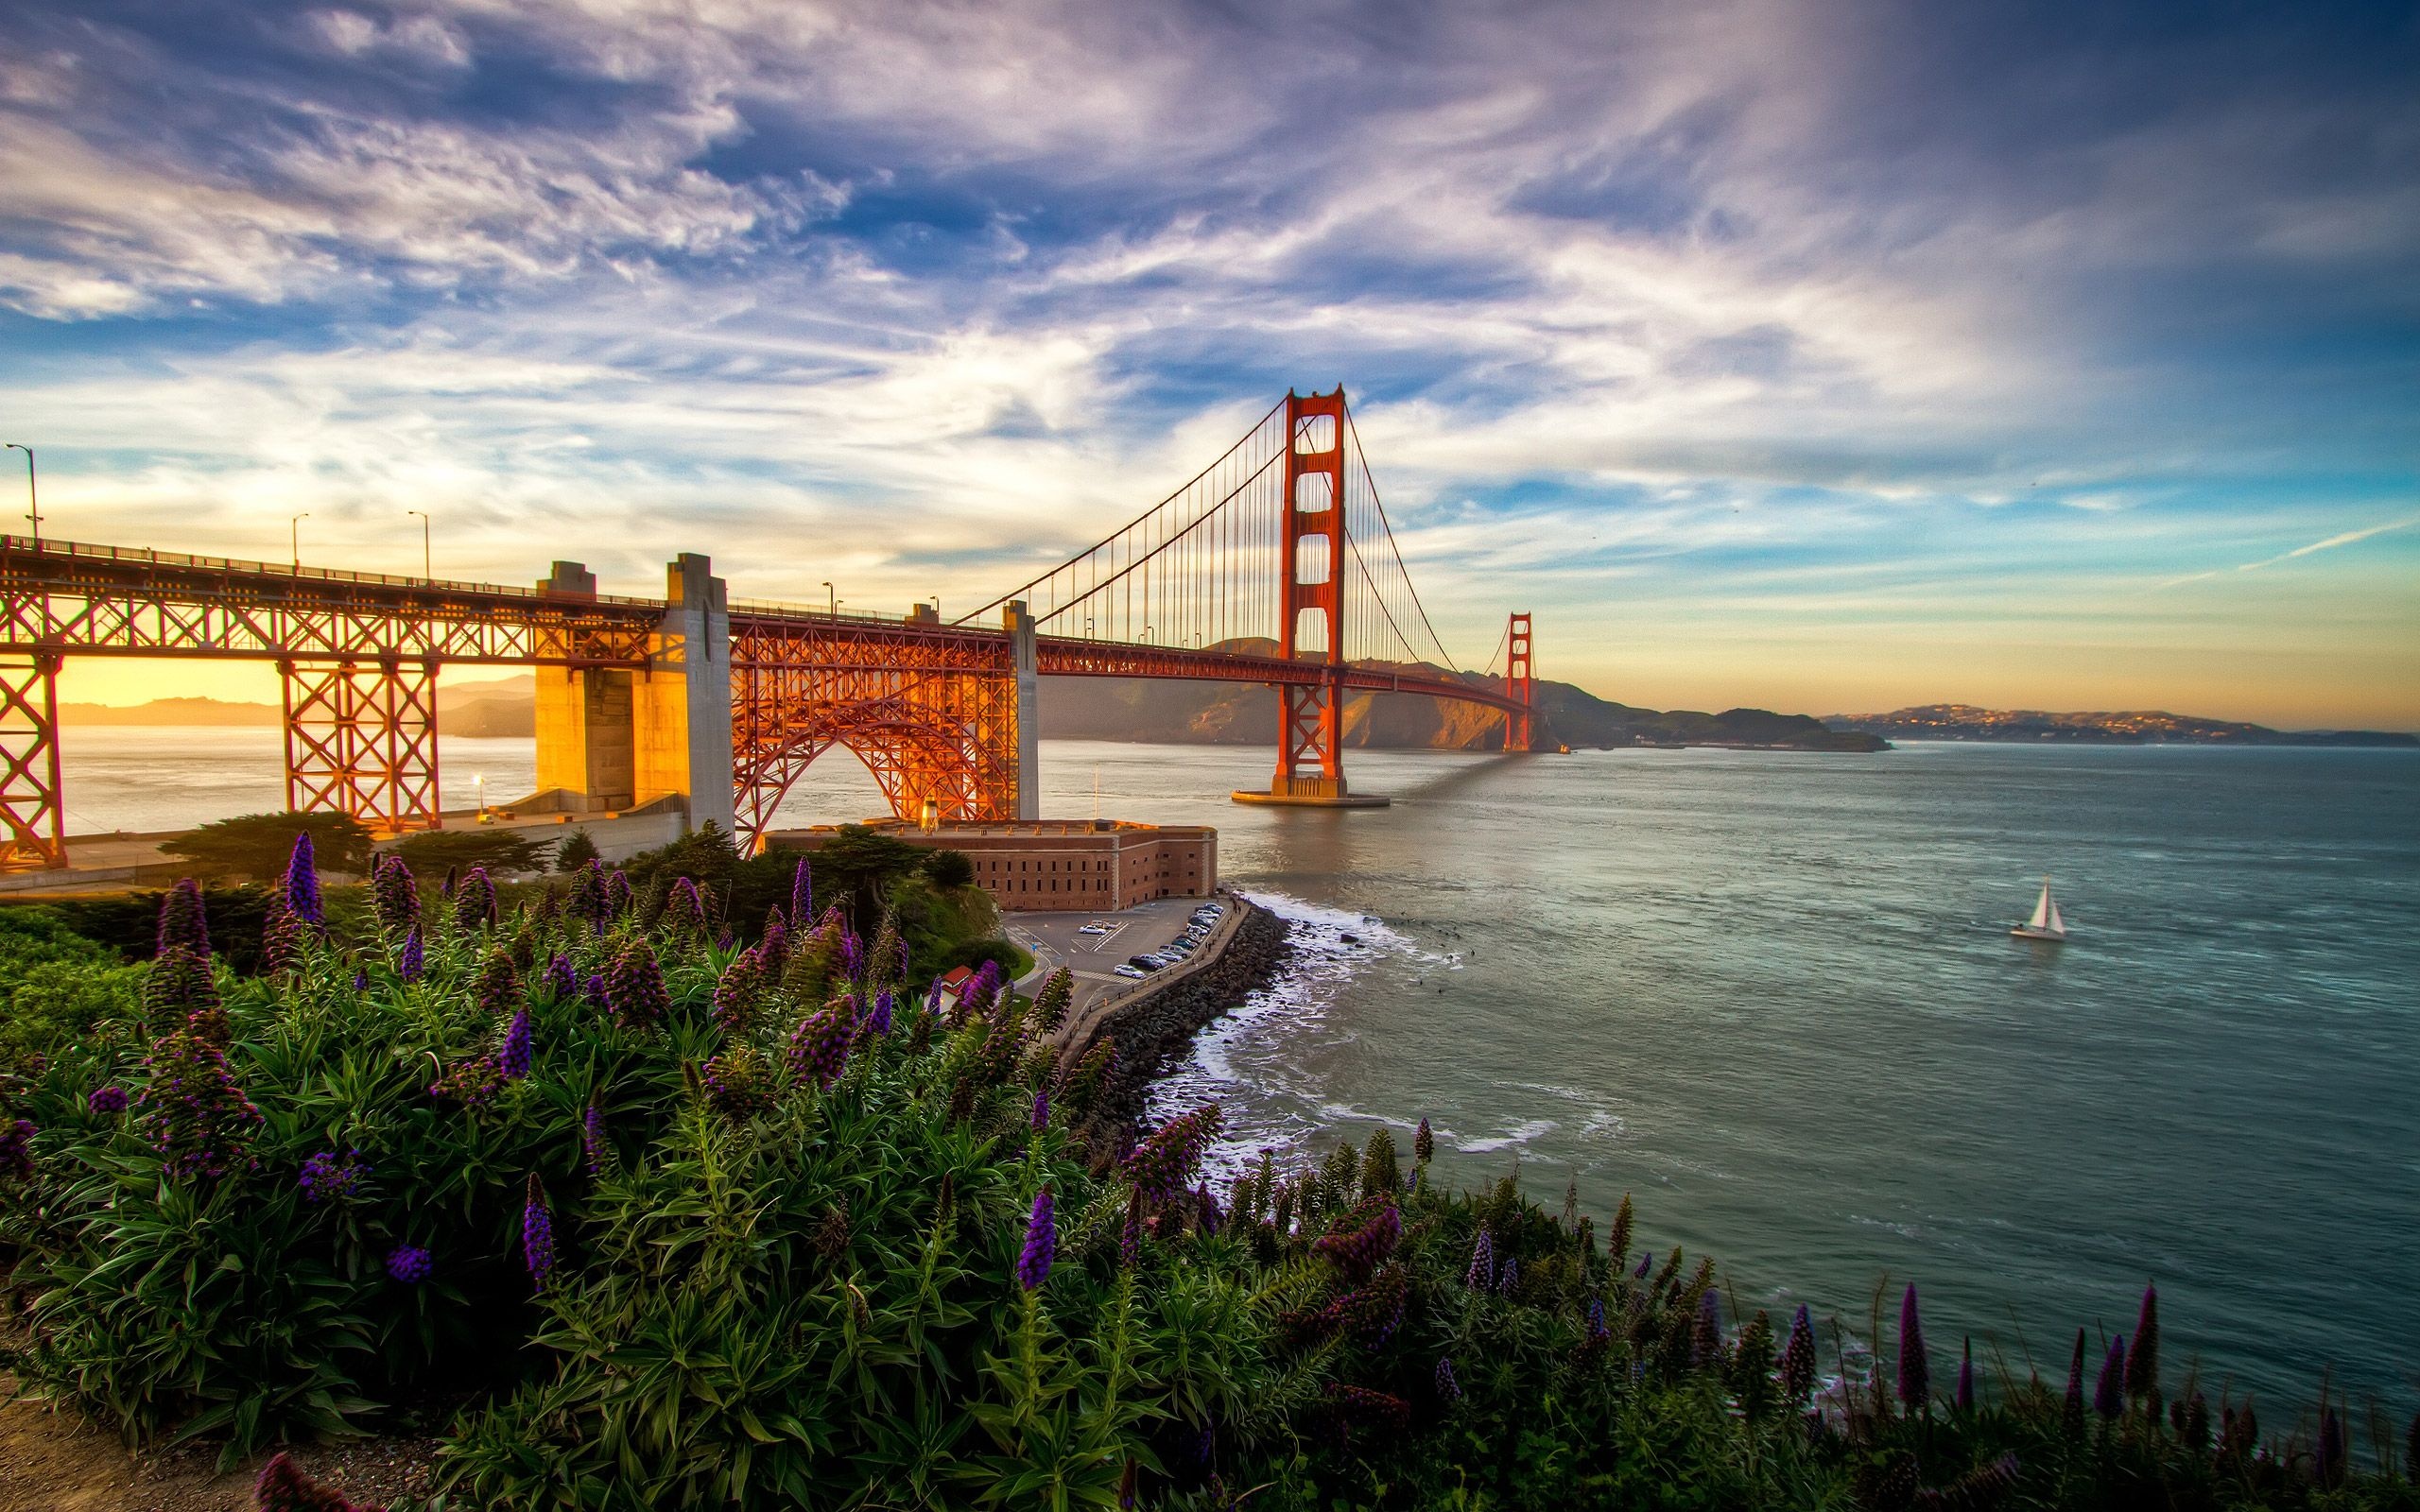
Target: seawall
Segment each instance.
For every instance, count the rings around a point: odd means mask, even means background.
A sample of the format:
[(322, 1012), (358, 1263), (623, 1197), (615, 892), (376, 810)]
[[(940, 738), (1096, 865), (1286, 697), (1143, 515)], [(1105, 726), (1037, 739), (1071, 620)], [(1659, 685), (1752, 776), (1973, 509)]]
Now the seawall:
[(1081, 1131), (1095, 1150), (1112, 1154), (1123, 1148), (1142, 1115), (1148, 1086), (1185, 1049), (1197, 1032), (1240, 1004), (1253, 991), (1268, 984), (1292, 947), (1284, 919), (1233, 893), (1230, 917), (1206, 945), (1204, 958), (1187, 962), (1164, 980), (1150, 980), (1075, 1028), (1064, 1045), (1062, 1063), (1071, 1066), (1106, 1038), (1116, 1045), (1116, 1064)]

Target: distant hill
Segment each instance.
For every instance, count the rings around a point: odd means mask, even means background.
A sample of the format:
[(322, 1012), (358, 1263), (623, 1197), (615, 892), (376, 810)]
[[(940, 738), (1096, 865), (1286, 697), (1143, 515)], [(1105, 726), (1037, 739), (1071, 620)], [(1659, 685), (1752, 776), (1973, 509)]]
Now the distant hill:
[[(1275, 745), (1278, 717), (1277, 695), (1265, 685), (1242, 683), (1055, 677), (1043, 679), (1043, 734), (1048, 737), (1165, 743)], [(1570, 683), (1540, 680), (1538, 744), (1594, 747), (1699, 745), (1838, 751), (1882, 750), (1888, 742), (1875, 734), (1833, 729), (1811, 717), (1747, 709), (1660, 712), (1600, 699)], [(1366, 748), (1499, 749), (1504, 736), (1501, 718), (1486, 708), (1412, 695), (1356, 694), (1345, 707), (1347, 745)], [(534, 677), (526, 675), (439, 685), (440, 728), (449, 735), (527, 738), (534, 734)], [(78, 725), (276, 726), (282, 714), (275, 705), (178, 696), (129, 708), (62, 703), (61, 722)], [(1492, 688), (1498, 680), (1426, 664), (1400, 664), (1400, 670)], [(1230, 648), (1250, 654), (1274, 654), (1271, 642), (1228, 642)]]
[[(534, 734), (534, 676), (527, 673), (506, 678), (468, 680), (450, 685), (440, 679), (438, 709), (441, 729), (449, 735), (529, 737)], [(274, 727), (281, 723), (283, 713), (277, 705), (180, 696), (127, 707), (64, 701), (59, 708), (61, 724), (79, 726)]]
[[(1260, 684), (1128, 679), (1051, 677), (1043, 679), (1042, 732), (1046, 737), (1166, 743), (1275, 745), (1279, 714), (1276, 692)], [(1713, 713), (1684, 711), (1665, 713), (1602, 700), (1571, 684), (1542, 679), (1536, 688), (1541, 723), (1534, 739), (1543, 746), (1597, 747), (1712, 745), (1839, 751), (1878, 751), (1888, 744), (1876, 736), (1832, 730), (1812, 717), (1740, 709)], [(1360, 693), (1351, 696), (1344, 710), (1347, 746), (1367, 748), (1501, 749), (1504, 723), (1493, 710), (1423, 696)], [(1498, 680), (1426, 664), (1362, 662), (1367, 668), (1403, 670), (1494, 689)], [(1224, 645), (1244, 654), (1273, 655), (1276, 647), (1268, 640), (1237, 640)]]
[(1824, 722), (1836, 730), (1869, 733), (1891, 739), (1906, 739), (2143, 744), (2148, 743), (2394, 747), (2420, 746), (2420, 738), (2407, 733), (2369, 730), (2321, 730), (2283, 731), (2255, 724), (2150, 711), (2057, 713), (2027, 710), (2001, 711), (1959, 704), (1938, 704), (1902, 709), (1884, 714), (1831, 715)]

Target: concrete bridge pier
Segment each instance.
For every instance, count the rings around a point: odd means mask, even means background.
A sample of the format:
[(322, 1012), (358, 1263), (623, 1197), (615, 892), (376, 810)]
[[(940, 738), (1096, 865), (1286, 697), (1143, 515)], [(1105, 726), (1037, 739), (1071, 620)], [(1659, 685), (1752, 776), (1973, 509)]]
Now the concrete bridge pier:
[[(733, 711), (727, 590), (704, 555), (683, 554), (667, 567), (666, 605), (644, 669), (543, 665), (536, 668), (537, 794), (515, 807), (533, 812), (623, 813), (677, 801), (692, 830), (711, 821), (730, 833), (734, 821)], [(558, 562), (538, 589), (551, 596), (595, 598), (596, 576), (579, 562)]]

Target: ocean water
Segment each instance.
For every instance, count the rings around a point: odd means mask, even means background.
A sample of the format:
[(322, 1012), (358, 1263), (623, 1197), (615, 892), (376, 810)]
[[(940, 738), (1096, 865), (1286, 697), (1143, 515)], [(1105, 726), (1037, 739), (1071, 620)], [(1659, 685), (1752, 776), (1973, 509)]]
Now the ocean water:
[[(1422, 752), (1354, 753), (1355, 785), (1395, 798), (1389, 810), (1340, 814), (1232, 805), (1228, 789), (1267, 783), (1268, 751), (1046, 742), (1046, 811), (1217, 824), (1225, 878), (1297, 919), (1304, 951), (1284, 977), (1208, 1032), (1153, 1096), (1162, 1113), (1218, 1098), (1229, 1113), (1231, 1162), (1268, 1145), (1302, 1152), (1431, 1118), (1443, 1176), (1469, 1184), (1512, 1170), (1551, 1204), (1570, 1180), (1599, 1223), (1634, 1193), (1643, 1243), (1716, 1255), (1743, 1307), (1813, 1307), (1862, 1333), (1879, 1284), (1919, 1283), (1937, 1351), (1973, 1333), (1979, 1357), (2059, 1377), (2076, 1327), (2127, 1332), (2144, 1281), (2161, 1286), (2165, 1358), (2290, 1414), (2311, 1400), (2322, 1371), (2408, 1414), (2420, 1399), (2420, 752), (1914, 745), (1872, 757), (1692, 750), (1496, 758)], [(274, 731), (68, 731), (70, 828), (157, 828), (276, 805)], [(798, 823), (862, 816), (880, 803), (871, 780), (846, 757), (817, 764), (785, 810)], [(447, 741), (447, 799), (468, 802), (475, 770), (499, 799), (528, 785), (528, 741)], [(2048, 871), (2075, 936), (2062, 947), (2009, 937)]]

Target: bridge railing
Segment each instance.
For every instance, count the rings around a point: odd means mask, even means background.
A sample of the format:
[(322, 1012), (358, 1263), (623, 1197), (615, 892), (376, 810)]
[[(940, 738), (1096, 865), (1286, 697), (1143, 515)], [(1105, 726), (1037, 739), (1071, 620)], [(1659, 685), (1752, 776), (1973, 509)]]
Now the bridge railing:
[[(130, 548), (0, 534), (0, 555), (19, 553), (80, 559), (132, 563), (195, 572), (267, 576), (299, 580), (439, 592), (530, 600), (560, 601), (561, 596), (533, 588), (226, 558), (146, 548)], [(597, 593), (578, 602), (661, 610), (664, 600)]]

